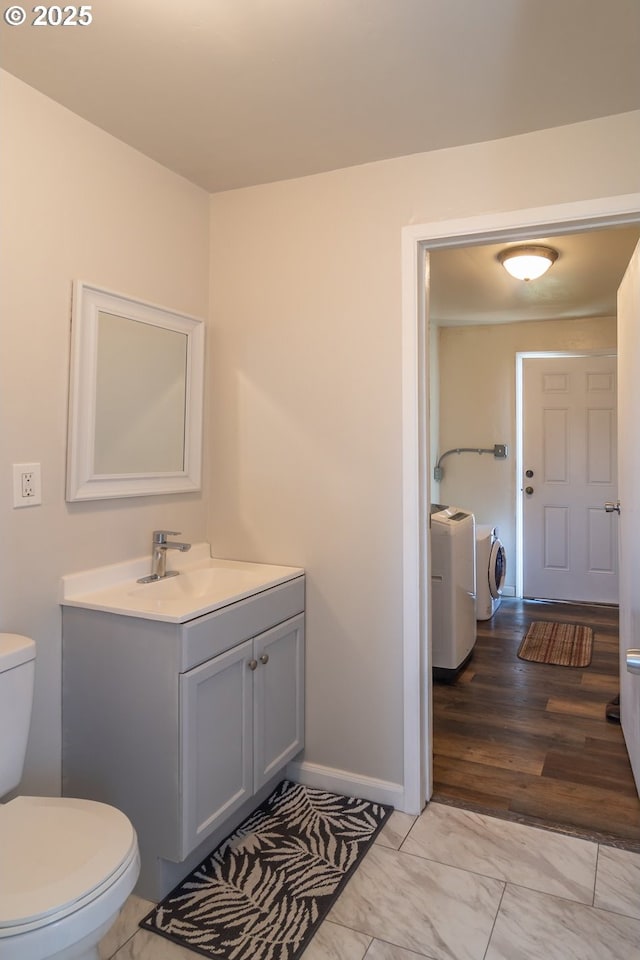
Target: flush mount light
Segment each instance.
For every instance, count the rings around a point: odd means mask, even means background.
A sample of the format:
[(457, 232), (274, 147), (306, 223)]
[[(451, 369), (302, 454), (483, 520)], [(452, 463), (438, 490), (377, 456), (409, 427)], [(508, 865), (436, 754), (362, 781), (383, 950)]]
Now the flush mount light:
[(510, 275), (517, 279), (527, 281), (541, 277), (548, 270), (558, 257), (558, 253), (554, 248), (538, 245), (522, 245), (505, 249), (498, 254), (498, 259)]

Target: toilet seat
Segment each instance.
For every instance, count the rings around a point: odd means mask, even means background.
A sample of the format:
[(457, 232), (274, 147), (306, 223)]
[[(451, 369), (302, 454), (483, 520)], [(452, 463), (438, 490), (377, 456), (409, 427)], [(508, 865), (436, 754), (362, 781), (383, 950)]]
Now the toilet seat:
[(129, 869), (138, 856), (136, 834), (128, 818), (116, 808), (93, 801), (65, 798), (19, 797), (0, 806), (0, 847), (2, 851), (2, 869), (0, 873), (0, 901), (3, 906), (0, 921), (0, 938), (11, 937), (54, 923), (99, 898)]

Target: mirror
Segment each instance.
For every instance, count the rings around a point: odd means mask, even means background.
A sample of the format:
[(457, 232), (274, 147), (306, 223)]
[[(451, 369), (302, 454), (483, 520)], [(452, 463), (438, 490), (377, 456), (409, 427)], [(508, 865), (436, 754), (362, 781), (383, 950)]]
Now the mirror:
[(74, 286), (72, 321), (68, 450), (67, 465), (67, 501), (71, 501), (196, 491), (201, 488), (201, 465), (204, 352), (204, 324), (201, 320), (118, 295), (78, 281)]
[(187, 334), (158, 327), (98, 310), (94, 468), (97, 474), (128, 474), (140, 472), (175, 472), (184, 470), (184, 435), (187, 349)]

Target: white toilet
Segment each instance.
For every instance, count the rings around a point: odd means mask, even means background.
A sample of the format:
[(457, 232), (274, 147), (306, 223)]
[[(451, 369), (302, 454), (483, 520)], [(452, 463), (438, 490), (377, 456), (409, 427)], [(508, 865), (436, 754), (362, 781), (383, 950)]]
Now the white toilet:
[[(125, 815), (109, 805), (92, 801), (66, 798), (18, 797), (0, 805), (0, 960), (98, 960), (98, 943), (111, 926), (136, 883), (140, 867), (137, 839), (132, 825)], [(32, 708), (35, 659), (35, 644), (31, 639), (13, 634), (0, 634), (0, 798), (16, 787), (21, 779)]]

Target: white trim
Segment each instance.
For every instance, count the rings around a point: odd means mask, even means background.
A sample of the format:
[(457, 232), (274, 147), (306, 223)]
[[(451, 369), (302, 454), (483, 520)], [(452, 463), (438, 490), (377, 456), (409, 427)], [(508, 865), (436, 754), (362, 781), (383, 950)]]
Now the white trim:
[(528, 237), (532, 228), (547, 235), (592, 228), (602, 229), (611, 226), (619, 226), (625, 223), (638, 223), (640, 218), (640, 192), (619, 196), (497, 213), (489, 213), (468, 218), (414, 225), (403, 228), (403, 249), (412, 250), (415, 244), (423, 244), (428, 247), (437, 248), (476, 245), (507, 239), (524, 239)]
[[(424, 254), (409, 232), (403, 231), (402, 353), (403, 371), (402, 405), (403, 409), (403, 618), (404, 652), (403, 663), (404, 719), (403, 727), (404, 789), (403, 811), (418, 815), (423, 805), (423, 798), (431, 796), (432, 788), (430, 766), (432, 753), (431, 724), (422, 725), (414, 719), (421, 716), (424, 685), (431, 683), (430, 649), (425, 641), (425, 614), (428, 609), (428, 598), (420, 572), (428, 569), (427, 537), (421, 538), (420, 531), (427, 521), (420, 495), (421, 462), (429, 448), (421, 443), (421, 434), (428, 434), (428, 424), (421, 423), (422, 396), (425, 389), (427, 368), (422, 361), (428, 350), (425, 333), (426, 325), (426, 304), (419, 290), (424, 290), (423, 275)], [(415, 667), (423, 663), (423, 674)]]
[(303, 785), (322, 789), (344, 795), (358, 797), (379, 803), (390, 805), (397, 809), (403, 809), (403, 789), (402, 784), (379, 780), (354, 773), (307, 762), (292, 761), (287, 765), (286, 772), (290, 779)]
[(408, 226), (402, 229), (402, 370), (403, 464), (403, 577), (404, 781), (402, 810), (417, 814), (431, 794), (432, 725), (431, 716), (429, 635), (428, 552), (425, 536), (429, 505), (424, 502), (422, 468), (428, 457), (429, 423), (420, 424), (425, 386), (428, 382), (429, 346), (424, 334), (427, 322), (422, 268), (424, 251), (435, 248), (475, 245), (503, 240), (530, 239), (531, 231), (548, 236), (577, 231), (640, 222), (640, 193), (636, 193), (513, 211), (485, 214), (468, 218)]

